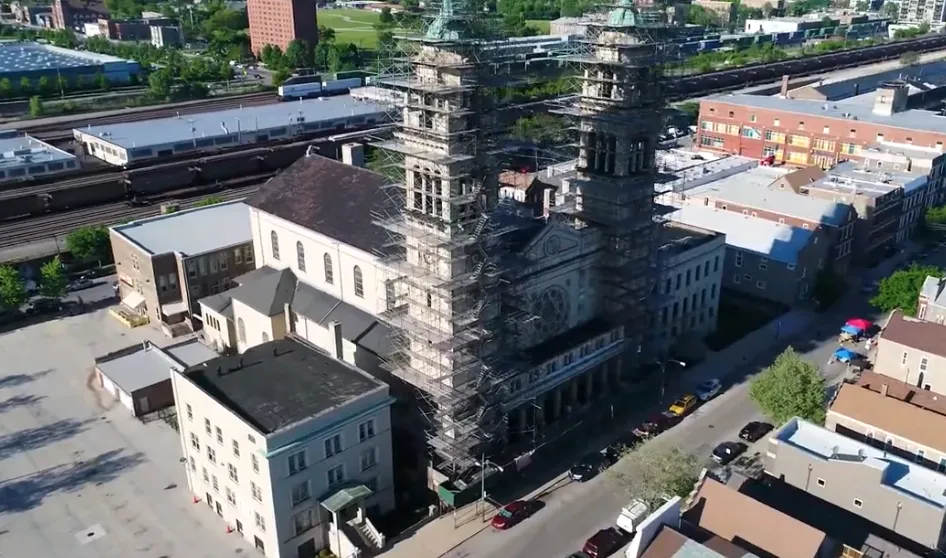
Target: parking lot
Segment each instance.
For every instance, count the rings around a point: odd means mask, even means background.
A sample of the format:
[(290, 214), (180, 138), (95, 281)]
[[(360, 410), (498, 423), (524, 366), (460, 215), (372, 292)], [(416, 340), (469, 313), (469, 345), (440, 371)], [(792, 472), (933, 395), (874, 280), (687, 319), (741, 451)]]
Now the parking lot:
[(177, 433), (161, 420), (143, 424), (92, 383), (93, 358), (147, 339), (164, 346), (169, 341), (153, 328), (126, 329), (101, 309), (89, 314), (52, 320), (0, 334), (0, 557), (151, 558), (234, 556), (250, 549), (239, 537), (225, 533), (225, 525), (202, 503), (194, 504), (188, 493)]

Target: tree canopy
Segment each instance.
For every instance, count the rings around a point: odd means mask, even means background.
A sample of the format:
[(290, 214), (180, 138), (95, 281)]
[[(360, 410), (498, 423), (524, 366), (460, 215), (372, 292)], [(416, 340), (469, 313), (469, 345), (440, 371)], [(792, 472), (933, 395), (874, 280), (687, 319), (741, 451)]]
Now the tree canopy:
[(946, 205), (942, 206), (932, 207), (926, 210), (924, 217), (924, 222), (927, 224), (942, 225), (946, 226)]
[(111, 261), (112, 257), (108, 230), (105, 227), (97, 226), (85, 227), (75, 230), (66, 237), (66, 247), (75, 259), (85, 261)]
[(796, 416), (818, 424), (823, 424), (825, 415), (825, 381), (818, 366), (801, 358), (790, 346), (775, 359), (773, 363), (752, 379), (749, 393), (750, 397), (760, 408), (763, 413), (778, 426)]
[(39, 286), (41, 294), (46, 297), (57, 298), (63, 297), (67, 292), (67, 288), (68, 282), (59, 256), (57, 256), (44, 264), (40, 270), (40, 282)]
[(609, 473), (630, 498), (642, 500), (653, 508), (661, 504), (664, 499), (676, 496), (684, 497), (692, 490), (703, 467), (703, 462), (694, 455), (674, 446), (650, 442), (628, 451), (616, 465), (609, 469)]
[(884, 312), (889, 312), (898, 308), (907, 316), (915, 316), (917, 303), (920, 289), (927, 276), (943, 277), (945, 272), (941, 269), (934, 266), (913, 264), (910, 268), (897, 271), (881, 281), (877, 295), (869, 301), (872, 305)]
[(19, 275), (16, 269), (8, 265), (2, 265), (0, 268), (0, 307), (7, 309), (17, 309), (28, 300), (28, 296), (26, 292), (24, 282)]

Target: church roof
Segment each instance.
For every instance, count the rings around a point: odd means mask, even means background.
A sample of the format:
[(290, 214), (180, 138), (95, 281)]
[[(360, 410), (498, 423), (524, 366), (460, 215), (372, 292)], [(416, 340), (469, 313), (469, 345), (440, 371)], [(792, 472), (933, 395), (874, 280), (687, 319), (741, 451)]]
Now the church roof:
[(245, 204), (369, 253), (383, 244), (387, 237), (386, 233), (374, 223), (372, 214), (378, 207), (383, 197), (379, 189), (387, 182), (382, 175), (317, 155), (305, 155), (261, 187), (259, 191), (248, 198)]
[(616, 7), (610, 12), (607, 25), (615, 27), (630, 27), (637, 26), (639, 18), (637, 9), (634, 6), (632, 0), (621, 0)]

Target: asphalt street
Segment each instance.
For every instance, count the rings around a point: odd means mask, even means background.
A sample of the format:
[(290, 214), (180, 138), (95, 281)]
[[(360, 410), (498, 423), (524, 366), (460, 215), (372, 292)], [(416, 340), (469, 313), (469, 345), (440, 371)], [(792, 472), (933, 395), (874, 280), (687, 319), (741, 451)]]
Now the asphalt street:
[[(632, 499), (608, 474), (603, 474), (584, 484), (570, 482), (562, 473), (537, 496), (545, 503), (545, 507), (533, 517), (507, 531), (498, 531), (488, 528), (446, 554), (444, 558), (485, 558), (501, 555), (507, 558), (562, 557), (581, 549), (585, 540), (600, 529), (612, 526), (621, 508)], [(806, 359), (821, 366), (829, 385), (839, 382), (847, 372), (845, 365), (828, 362), (837, 345), (838, 328), (850, 317), (861, 317), (873, 320), (881, 318), (867, 303), (868, 295), (853, 291), (833, 308), (821, 316), (815, 326), (800, 337), (777, 344), (770, 353), (723, 378), (724, 384), (734, 383), (719, 397), (701, 407), (679, 425), (650, 443), (669, 443), (709, 460), (710, 451), (720, 442), (737, 439), (738, 433), (747, 422), (763, 419), (758, 409), (748, 398), (748, 378), (790, 343)], [(639, 421), (613, 425), (615, 437), (635, 427)], [(865, 277), (880, 278), (890, 271), (888, 264), (873, 272), (865, 273)], [(931, 258), (932, 263), (946, 263), (946, 255), (941, 251)], [(687, 382), (691, 388), (705, 378), (688, 378)], [(639, 418), (648, 417), (649, 410)], [(591, 451), (599, 448), (587, 447)]]

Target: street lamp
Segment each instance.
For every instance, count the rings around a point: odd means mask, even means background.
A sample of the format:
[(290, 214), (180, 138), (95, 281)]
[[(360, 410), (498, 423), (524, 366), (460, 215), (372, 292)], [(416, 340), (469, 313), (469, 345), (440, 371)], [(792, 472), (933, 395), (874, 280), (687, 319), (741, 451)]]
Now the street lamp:
[(482, 454), (480, 465), (481, 465), (481, 502), (482, 516), (485, 520), (486, 506), (486, 498), (487, 496), (485, 484), (486, 472), (486, 465), (493, 465), (500, 473), (504, 472), (504, 468), (501, 466), (493, 462), (486, 459), (485, 454)]
[(683, 368), (685, 368), (686, 364), (685, 362), (667, 357), (661, 361), (661, 386), (660, 397), (662, 402), (665, 396), (666, 388), (666, 367), (667, 363), (672, 363), (678, 365)]

